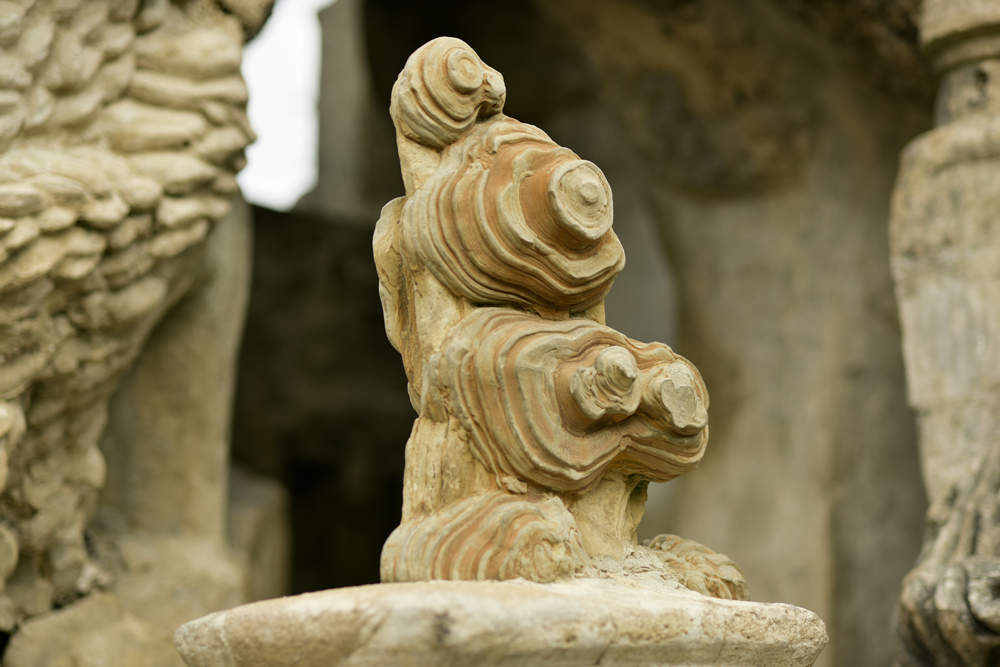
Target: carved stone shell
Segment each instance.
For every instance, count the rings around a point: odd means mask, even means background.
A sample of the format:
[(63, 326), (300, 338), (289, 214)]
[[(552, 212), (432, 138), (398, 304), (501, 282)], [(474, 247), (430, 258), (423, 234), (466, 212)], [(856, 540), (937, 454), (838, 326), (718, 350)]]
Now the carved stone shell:
[(426, 44), (411, 55), (395, 83), (392, 94), (391, 114), (400, 132), (409, 139), (439, 150), (459, 138), (480, 116), (484, 117), (501, 112), (505, 99), (505, 85), (500, 73), (486, 65), (466, 42), (450, 37), (440, 37)]
[(389, 537), (383, 549), (381, 561), (381, 581), (388, 582), (443, 580), (508, 580), (520, 578), (541, 582), (572, 578), (590, 566), (590, 560), (583, 548), (580, 534), (572, 517), (560, 499), (551, 497), (535, 502), (525, 501), (524, 497), (496, 492), (468, 498), (423, 521), (404, 522)]
[[(704, 408), (696, 417), (682, 419), (658, 400), (656, 389), (670, 373), (688, 378), (687, 390), (698, 404), (707, 408), (708, 395), (695, 368), (661, 343), (643, 344), (583, 317), (553, 322), (508, 309), (482, 308), (457, 327), (448, 346), (428, 366), (432, 381), (446, 393), (465, 428), (471, 433), (473, 452), (499, 480), (509, 474), (542, 488), (560, 492), (583, 492), (592, 486), (612, 463), (628, 474), (636, 473), (654, 481), (667, 481), (698, 465), (708, 438)], [(634, 358), (632, 378), (638, 398), (603, 415), (579, 416), (572, 387), (575, 374), (592, 369), (595, 358), (607, 349)]]
[(440, 166), (431, 178), (408, 200), (403, 213), (402, 230), (404, 251), (411, 267), (427, 268), (452, 292), (477, 304), (514, 304), (540, 312), (580, 312), (602, 301), (625, 262), (623, 248), (611, 228), (614, 213), (611, 189), (599, 168), (556, 144), (540, 129), (499, 115), (479, 123), (443, 152)]

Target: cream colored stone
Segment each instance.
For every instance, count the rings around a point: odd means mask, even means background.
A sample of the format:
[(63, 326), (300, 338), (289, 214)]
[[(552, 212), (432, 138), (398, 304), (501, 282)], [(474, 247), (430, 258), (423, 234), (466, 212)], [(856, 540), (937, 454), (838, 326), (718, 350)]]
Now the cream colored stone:
[(60, 231), (71, 226), (79, 219), (80, 215), (78, 212), (70, 208), (65, 208), (56, 206), (52, 206), (39, 215), (37, 221), (41, 232), (48, 233)]
[(188, 194), (212, 181), (218, 174), (217, 169), (194, 156), (165, 152), (138, 154), (132, 158), (132, 162), (140, 173), (147, 175), (157, 181), (168, 194)]
[(13, 667), (118, 667), (179, 667), (179, 663), (162, 630), (129, 614), (112, 594), (100, 593), (68, 607), (29, 622), (15, 635), (4, 655), (4, 664)]
[(43, 194), (29, 185), (9, 184), (0, 186), (0, 214), (11, 217), (19, 217), (40, 212), (45, 208), (46, 204)]
[(80, 218), (93, 227), (104, 230), (116, 226), (128, 214), (130, 207), (118, 192), (112, 192), (109, 196), (92, 199), (80, 212)]
[(115, 543), (122, 559), (122, 571), (117, 573), (114, 590), (122, 605), (133, 614), (161, 629), (176, 628), (188, 620), (199, 617), (214, 610), (230, 608), (245, 601), (245, 570), (226, 546), (217, 540), (201, 539), (187, 535), (177, 537), (151, 531), (134, 533), (120, 538)]
[(711, 665), (777, 667), (810, 666), (827, 640), (823, 624), (814, 614), (793, 606), (730, 602), (678, 591), (668, 597), (592, 579), (570, 583), (541, 585), (525, 582), (443, 582), (378, 585), (326, 591), (248, 605), (191, 622), (179, 629), (174, 641), (189, 667), (384, 667), (476, 666), (481, 665), (574, 667), (597, 664), (616, 666)]
[(1000, 6), (991, 0), (925, 0), (922, 4), (921, 29), (921, 39), (925, 46), (932, 49), (938, 48), (938, 42), (962, 36), (965, 41), (1000, 27)]
[(230, 104), (239, 104), (247, 102), (247, 88), (241, 77), (236, 76), (212, 79), (204, 81), (193, 81), (186, 78), (149, 70), (139, 70), (135, 74), (129, 93), (139, 100), (160, 106), (187, 109), (199, 109), (206, 101), (215, 100)]
[(137, 43), (136, 52), (139, 67), (187, 77), (196, 80), (215, 78), (232, 74), (238, 71), (241, 60), (242, 30), (239, 20), (235, 17), (215, 14), (212, 26), (202, 25), (183, 31), (162, 31), (157, 34), (150, 34), (148, 38)]
[(246, 146), (248, 139), (247, 135), (240, 128), (229, 126), (224, 127), (210, 131), (202, 140), (191, 147), (191, 151), (196, 155), (214, 164), (222, 164), (238, 155)]
[(216, 197), (197, 197), (177, 198), (167, 197), (162, 200), (156, 212), (156, 219), (158, 223), (166, 227), (173, 228), (185, 226), (196, 220), (204, 218), (211, 219), (221, 219), (232, 209), (229, 200)]
[(176, 148), (199, 138), (205, 133), (208, 124), (203, 115), (194, 112), (173, 110), (143, 104), (126, 99), (108, 106), (105, 112), (109, 128), (108, 132), (115, 148), (125, 153)]
[[(21, 665), (177, 665), (168, 637), (184, 620), (245, 601), (251, 558), (238, 558), (228, 546), (226, 526), (228, 427), (235, 359), (249, 282), (249, 231), (246, 206), (231, 214), (237, 157), (252, 137), (245, 119), (246, 90), (238, 75), (244, 24), (215, 1), (180, 3), (128, 0), (0, 3), (0, 232), (0, 577), (0, 627), (13, 635), (3, 663)], [(138, 72), (140, 80), (169, 81), (188, 96), (172, 104), (131, 90)], [(261, 2), (241, 8), (258, 29), (263, 16)], [(218, 198), (217, 180), (227, 192)]]

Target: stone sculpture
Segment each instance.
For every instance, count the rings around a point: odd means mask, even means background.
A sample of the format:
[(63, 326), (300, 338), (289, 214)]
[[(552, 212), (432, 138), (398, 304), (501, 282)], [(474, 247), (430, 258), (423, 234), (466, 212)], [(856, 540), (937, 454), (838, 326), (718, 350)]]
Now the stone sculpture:
[(439, 37), (412, 54), (394, 87), (391, 108), (407, 195), (385, 206), (374, 241), (387, 334), (404, 359), (412, 402), (419, 414), (408, 447), (402, 524), (386, 542), (382, 560), (382, 581), (526, 579), (542, 583), (600, 572), (658, 571), (703, 593), (746, 600), (746, 585), (735, 563), (696, 544), (665, 535), (641, 547), (635, 537), (649, 481), (665, 482), (695, 467), (705, 451), (709, 397), (697, 369), (662, 344), (640, 344), (603, 325), (603, 301), (626, 258), (614, 231), (612, 189), (597, 166), (556, 144), (540, 129), (504, 116), (505, 81), (461, 40)]
[(997, 228), (1000, 188), (1000, 4), (987, 2), (926, 0), (921, 27), (923, 46), (942, 77), (937, 109), (937, 128), (914, 140), (904, 152), (894, 197), (891, 227), (893, 269), (900, 311), (910, 401), (917, 413), (920, 427), (921, 461), (929, 499), (927, 538), (916, 568), (905, 578), (899, 613), (900, 664), (986, 666), (1000, 662), (1000, 441), (1000, 373), (1000, 322), (996, 305), (999, 292), (1000, 236)]
[(640, 547), (635, 536), (649, 480), (668, 481), (698, 464), (707, 442), (708, 395), (697, 369), (663, 345), (638, 343), (604, 325), (602, 302), (624, 262), (623, 249), (612, 231), (612, 192), (599, 168), (554, 143), (539, 129), (503, 116), (504, 80), (458, 39), (439, 37), (414, 53), (394, 86), (392, 105), (406, 195), (386, 205), (375, 231), (374, 246), (387, 335), (404, 359), (411, 400), (419, 414), (406, 448), (403, 521), (385, 544), (381, 565), (383, 583), (257, 602), (182, 625), (174, 640), (189, 667), (317, 667), (333, 665), (648, 665), (812, 665), (827, 639), (817, 616), (796, 607), (745, 602), (748, 589), (735, 563), (692, 542), (664, 534)]
[[(161, 638), (185, 619), (244, 600), (241, 568), (225, 546), (225, 504), (228, 414), (234, 364), (248, 277), (248, 232), (238, 219), (228, 219), (244, 148), (253, 138), (244, 110), (248, 92), (239, 74), (243, 40), (263, 23), (269, 3), (243, 0), (23, 0), (0, 3), (0, 487), (0, 632), (16, 632), (4, 657), (5, 665), (53, 664), (76, 651), (91, 652), (91, 659), (127, 654), (129, 645), (146, 645), (144, 665), (173, 660)], [(109, 655), (72, 645), (82, 632), (92, 640), (106, 631), (116, 638)], [(128, 388), (108, 410), (111, 398), (132, 368)], [(54, 607), (66, 607), (51, 624), (43, 616)]]

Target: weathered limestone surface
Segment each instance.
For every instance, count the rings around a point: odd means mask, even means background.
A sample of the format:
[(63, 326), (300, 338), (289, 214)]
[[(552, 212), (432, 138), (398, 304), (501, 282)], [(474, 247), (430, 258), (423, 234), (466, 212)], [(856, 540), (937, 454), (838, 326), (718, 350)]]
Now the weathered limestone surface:
[(171, 652), (170, 644), (164, 640), (169, 633), (128, 613), (113, 594), (101, 592), (90, 596), (64, 609), (54, 612), (38, 622), (30, 623), (19, 631), (11, 645), (4, 654), (4, 665), (42, 666), (105, 667), (181, 667), (182, 663)]
[(921, 26), (924, 47), (942, 76), (937, 109), (937, 128), (913, 141), (905, 150), (894, 198), (891, 224), (893, 269), (903, 328), (909, 398), (919, 417), (921, 462), (929, 500), (927, 541), (914, 570), (907, 576), (900, 603), (899, 632), (901, 665), (995, 665), (1000, 659), (1000, 442), (1000, 321), (997, 304), (1000, 293), (1000, 79), (1000, 6), (993, 2), (927, 0)]
[(269, 2), (92, 0), (75, 1), (0, 2), (0, 461), (0, 581), (0, 630), (13, 634), (3, 664), (174, 664), (166, 639), (186, 619), (246, 600), (245, 569), (226, 543), (228, 431), (234, 367), (249, 282), (250, 230), (234, 177), (244, 160), (242, 150), (254, 138), (245, 116), (246, 89), (238, 72), (244, 35), (260, 27)]
[(595, 580), (543, 585), (526, 582), (444, 582), (376, 585), (334, 590), (251, 604), (213, 615), (182, 627), (175, 640), (190, 667), (273, 667), (284, 664), (299, 667), (356, 667), (468, 665), (542, 667), (702, 665), (772, 667), (803, 667), (811, 665), (827, 640), (823, 624), (813, 613), (788, 605), (721, 601), (682, 591), (666, 597)]

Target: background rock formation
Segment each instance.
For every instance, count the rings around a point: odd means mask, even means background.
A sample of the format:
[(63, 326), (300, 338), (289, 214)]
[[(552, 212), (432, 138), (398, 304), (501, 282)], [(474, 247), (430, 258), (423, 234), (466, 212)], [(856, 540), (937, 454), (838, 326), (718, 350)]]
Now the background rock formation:
[(76, 1), (0, 2), (0, 336), (3, 367), (0, 371), (0, 552), (0, 631), (13, 634), (3, 664), (32, 666), (86, 658), (107, 664), (172, 664), (168, 635), (184, 620), (262, 593), (247, 577), (258, 554), (255, 524), (271, 510), (280, 526), (281, 491), (245, 476), (238, 532), (246, 549), (238, 556), (227, 543), (228, 431), (235, 359), (247, 294), (250, 240), (234, 177), (253, 134), (245, 117), (246, 90), (239, 73), (243, 39), (265, 20), (268, 2)]

